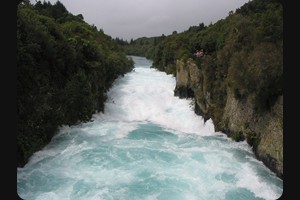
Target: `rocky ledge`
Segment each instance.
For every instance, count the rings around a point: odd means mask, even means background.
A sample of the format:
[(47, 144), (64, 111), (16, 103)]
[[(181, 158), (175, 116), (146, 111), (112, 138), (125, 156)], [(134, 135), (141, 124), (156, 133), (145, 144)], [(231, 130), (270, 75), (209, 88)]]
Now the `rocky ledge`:
[(279, 177), (283, 179), (283, 96), (279, 96), (275, 104), (274, 104), (269, 111), (259, 112), (255, 109), (250, 97), (241, 101), (236, 98), (229, 88), (226, 89), (226, 95), (224, 95), (223, 102), (220, 103), (221, 106), (216, 106), (213, 100), (212, 92), (207, 90), (205, 85), (207, 85), (205, 75), (192, 59), (188, 59), (187, 61), (177, 60), (176, 67), (176, 87), (174, 93), (181, 98), (189, 98), (194, 97), (195, 103), (195, 112), (200, 115), (206, 120), (210, 118), (214, 121), (215, 127), (217, 131), (222, 131), (230, 137), (237, 141), (246, 140), (250, 146), (251, 145), (256, 156), (261, 161)]

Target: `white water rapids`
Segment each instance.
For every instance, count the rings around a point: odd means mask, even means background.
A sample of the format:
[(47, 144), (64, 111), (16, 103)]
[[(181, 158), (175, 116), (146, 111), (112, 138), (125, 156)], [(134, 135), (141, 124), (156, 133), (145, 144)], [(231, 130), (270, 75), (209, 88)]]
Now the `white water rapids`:
[(166, 200), (236, 200), (267, 199), (274, 200), (281, 196), (283, 189), (283, 182), (259, 161), (255, 159), (251, 149), (245, 142), (235, 142), (228, 138), (222, 133), (215, 133), (213, 122), (209, 119), (205, 124), (202, 117), (195, 114), (193, 110), (192, 101), (174, 97), (175, 78), (151, 68), (151, 62), (145, 58), (132, 56), (135, 62), (135, 69), (116, 81), (108, 94), (109, 98), (105, 106), (105, 113), (95, 114), (92, 122), (85, 123), (70, 127), (64, 126), (46, 147), (33, 155), (25, 166), (17, 169), (17, 192), (23, 199), (48, 200), (74, 199), (103, 200), (119, 199), (130, 200), (140, 199), (153, 200), (157, 199)]

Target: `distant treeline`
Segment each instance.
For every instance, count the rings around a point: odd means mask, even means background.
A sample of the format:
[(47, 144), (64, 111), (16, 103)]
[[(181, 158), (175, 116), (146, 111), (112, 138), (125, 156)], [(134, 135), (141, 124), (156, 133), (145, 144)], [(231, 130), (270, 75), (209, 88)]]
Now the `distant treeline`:
[(130, 71), (133, 67), (133, 61), (128, 59), (123, 51), (112, 38), (97, 28), (86, 23), (81, 14), (75, 16), (67, 11), (63, 4), (58, 1), (53, 5), (49, 2), (37, 2), (34, 6), (27, 1), (18, 5), (17, 12), (17, 166), (23, 166), (34, 152), (39, 150), (47, 144), (56, 132), (59, 125), (72, 125), (90, 120), (91, 116), (97, 111), (103, 111), (104, 107), (104, 103), (107, 98), (106, 93), (116, 78)]
[[(252, 0), (245, 4), (234, 12), (230, 11), (227, 17), (207, 26), (202, 23), (197, 26), (192, 26), (187, 30), (181, 33), (174, 31), (172, 35), (147, 38), (140, 38), (129, 43), (120, 46), (129, 54), (144, 56), (153, 60), (153, 66), (160, 70), (176, 75), (176, 59), (186, 60), (190, 58), (194, 59), (202, 73), (204, 78), (203, 85), (211, 94), (212, 104), (215, 108), (216, 122), (219, 121), (217, 112), (223, 109), (225, 102), (228, 88), (234, 92), (236, 98), (240, 100), (250, 98), (256, 105), (257, 111), (263, 112), (271, 107), (278, 96), (283, 94), (283, 13), (282, 2), (279, 0)], [(198, 57), (193, 54), (198, 50), (203, 50), (204, 56)]]

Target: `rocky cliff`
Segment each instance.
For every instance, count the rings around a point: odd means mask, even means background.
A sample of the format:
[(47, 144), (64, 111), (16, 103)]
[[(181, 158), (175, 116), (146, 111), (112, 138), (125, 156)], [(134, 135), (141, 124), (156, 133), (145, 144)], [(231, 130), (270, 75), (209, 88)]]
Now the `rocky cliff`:
[[(211, 118), (214, 122), (216, 130), (221, 131), (225, 133), (236, 141), (244, 140), (246, 139), (249, 145), (253, 146), (254, 153), (257, 157), (261, 161), (281, 178), (283, 178), (283, 95), (279, 96), (270, 109), (264, 110), (257, 110), (250, 96), (241, 100), (236, 98), (232, 91), (226, 83), (221, 84), (214, 89), (216, 91), (210, 91), (212, 87), (208, 87), (215, 83), (209, 83), (205, 73), (197, 65), (192, 59), (188, 59), (187, 61), (177, 60), (176, 65), (176, 82), (175, 95), (184, 98), (194, 97), (195, 101), (195, 112), (203, 116), (205, 120)], [(215, 98), (221, 94), (223, 98), (218, 98), (218, 104)]]

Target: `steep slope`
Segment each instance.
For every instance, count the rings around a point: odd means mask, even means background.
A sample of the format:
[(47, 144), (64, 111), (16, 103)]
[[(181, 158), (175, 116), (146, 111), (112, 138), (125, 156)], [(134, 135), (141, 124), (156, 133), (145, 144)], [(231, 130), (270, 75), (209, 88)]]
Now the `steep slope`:
[(246, 139), (248, 143), (252, 146), (257, 158), (261, 160), (273, 171), (280, 177), (283, 178), (283, 95), (278, 96), (275, 103), (268, 110), (262, 111), (258, 111), (251, 97), (240, 99), (236, 98), (230, 88), (228, 86), (227, 89), (226, 98), (223, 100), (224, 106), (215, 106), (214, 97), (215, 93), (208, 90), (204, 87), (207, 83), (206, 74), (199, 70), (196, 64), (193, 60), (188, 60), (187, 62), (179, 61), (177, 63), (176, 85), (175, 94), (176, 95), (182, 98), (191, 97), (195, 97), (195, 112), (206, 119), (213, 118), (217, 130), (224, 132), (237, 141)]
[(65, 124), (70, 125), (75, 124), (81, 121), (88, 121), (96, 111), (103, 111), (104, 103), (106, 99), (106, 92), (117, 77), (124, 74), (132, 69), (133, 65), (132, 61), (127, 59), (124, 53), (112, 39), (111, 37), (104, 34), (102, 30), (98, 31), (96, 27), (91, 26), (84, 22), (82, 15), (75, 16), (68, 12), (64, 6), (58, 1), (53, 5), (49, 2), (39, 2), (32, 6), (28, 2), (18, 5), (17, 12), (17, 152), (17, 166), (23, 166), (34, 152), (39, 150), (49, 142), (59, 126)]

